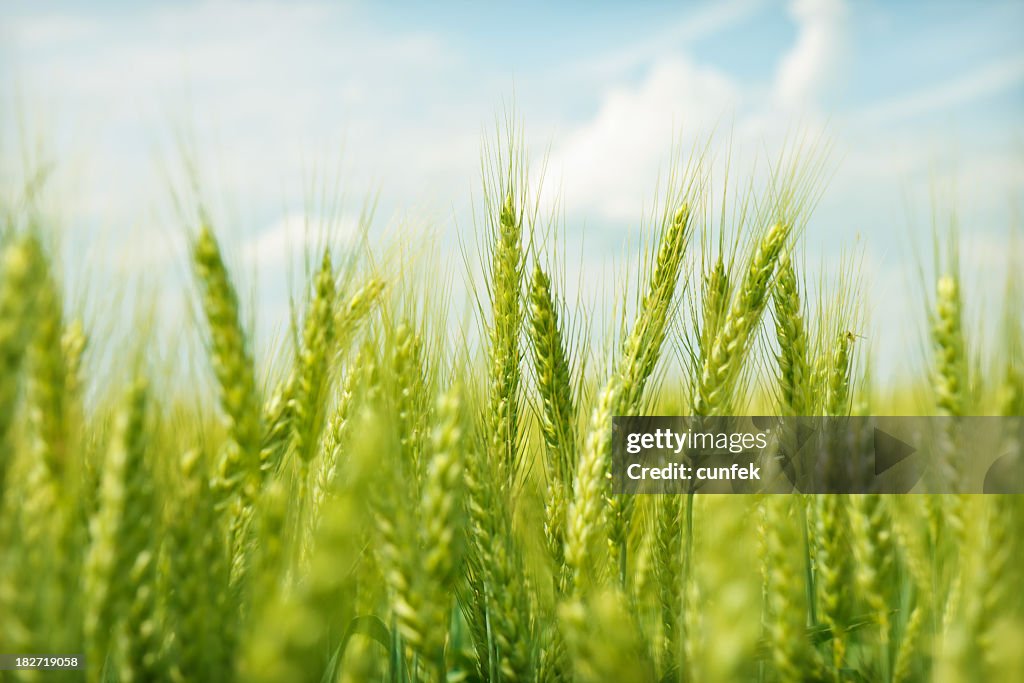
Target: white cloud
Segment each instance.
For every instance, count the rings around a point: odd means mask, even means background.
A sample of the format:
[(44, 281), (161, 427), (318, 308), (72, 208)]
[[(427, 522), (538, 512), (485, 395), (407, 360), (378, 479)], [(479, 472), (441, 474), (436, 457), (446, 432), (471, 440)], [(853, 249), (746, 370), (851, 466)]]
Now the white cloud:
[(260, 272), (280, 272), (289, 266), (297, 264), (312, 251), (311, 258), (318, 258), (315, 252), (326, 244), (333, 246), (345, 246), (353, 244), (359, 236), (359, 221), (346, 215), (336, 220), (308, 216), (302, 213), (290, 213), (246, 242), (243, 247), (242, 256), (246, 265)]
[(843, 26), (846, 10), (842, 0), (794, 0), (790, 6), (790, 11), (798, 26), (797, 40), (793, 48), (783, 58), (776, 77), (775, 92), (778, 103), (788, 109), (801, 109), (815, 103), (827, 85), (835, 80), (834, 76), (842, 57), (845, 36)]
[(659, 43), (656, 48), (620, 53), (603, 65), (649, 63), (645, 77), (637, 84), (618, 83), (606, 89), (594, 116), (568, 133), (555, 148), (548, 166), (556, 177), (561, 177), (567, 211), (573, 212), (585, 207), (603, 219), (619, 221), (638, 218), (640, 208), (650, 196), (659, 168), (669, 160), (671, 141), (685, 148), (717, 128), (730, 127), (734, 143), (754, 149), (788, 140), (799, 117), (799, 132), (810, 137), (821, 128), (820, 99), (835, 76), (843, 54), (845, 7), (842, 0), (796, 0), (789, 8), (798, 25), (797, 39), (783, 58), (772, 83), (744, 83), (709, 65), (698, 63), (679, 50), (693, 35), (705, 36), (748, 17), (759, 6), (757, 2), (734, 2), (702, 12), (664, 35), (678, 38), (671, 48)]
[(554, 151), (548, 165), (555, 177), (561, 177), (567, 208), (571, 211), (587, 207), (603, 218), (614, 220), (634, 219), (650, 194), (658, 167), (669, 159), (671, 142), (681, 129), (691, 133), (705, 131), (728, 117), (738, 104), (740, 95), (738, 88), (727, 76), (713, 69), (696, 65), (686, 58), (672, 57), (656, 62), (642, 82), (635, 86), (619, 85), (607, 91), (594, 118), (568, 134)]

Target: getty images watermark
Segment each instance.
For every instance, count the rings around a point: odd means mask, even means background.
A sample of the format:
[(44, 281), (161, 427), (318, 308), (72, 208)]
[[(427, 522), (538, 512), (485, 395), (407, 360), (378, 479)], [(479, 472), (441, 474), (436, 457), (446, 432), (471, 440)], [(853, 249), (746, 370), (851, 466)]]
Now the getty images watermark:
[(1024, 417), (818, 417), (660, 417), (614, 417), (612, 437), (613, 490), (618, 493), (1024, 493), (1024, 462), (1020, 451), (1024, 438)]

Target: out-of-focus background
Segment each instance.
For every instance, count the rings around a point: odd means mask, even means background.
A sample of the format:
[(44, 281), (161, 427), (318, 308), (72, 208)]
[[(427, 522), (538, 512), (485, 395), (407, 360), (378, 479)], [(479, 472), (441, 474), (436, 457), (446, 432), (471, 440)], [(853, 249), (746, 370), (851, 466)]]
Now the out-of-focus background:
[[(711, 154), (721, 166), (730, 147), (737, 181), (776, 157), (788, 142), (824, 134), (832, 146), (825, 189), (807, 231), (807, 262), (834, 268), (845, 250), (863, 254), (871, 318), (868, 333), (882, 370), (899, 370), (921, 331), (912, 241), (956, 213), (964, 236), (964, 279), (981, 306), (1004, 279), (1009, 231), (1019, 224), (1024, 171), (1024, 2), (843, 2), (839, 0), (681, 2), (443, 3), (297, 2), (44, 2), (8, 0), (0, 5), (0, 136), (4, 193), (14, 191), (25, 168), (55, 162), (48, 190), (63, 233), (72, 291), (79, 281), (102, 299), (105, 282), (148, 282), (170, 319), (180, 312), (186, 234), (175, 214), (171, 188), (180, 187), (183, 156), (198, 162), (204, 197), (217, 203), (227, 244), (259, 308), (254, 313), (263, 340), (288, 323), (289, 284), (310, 225), (326, 224), (337, 241), (352, 240), (367, 197), (378, 198), (372, 232), (399, 235), (411, 243), (433, 233), (458, 263), (458, 233), (472, 230), (473, 200), (480, 201), (481, 146), (507, 111), (523, 122), (536, 172), (546, 159), (546, 196), (562, 199), (570, 297), (600, 291), (591, 285), (620, 266), (676, 144), (685, 149), (715, 133)], [(344, 199), (332, 217), (313, 190), (337, 178)]]

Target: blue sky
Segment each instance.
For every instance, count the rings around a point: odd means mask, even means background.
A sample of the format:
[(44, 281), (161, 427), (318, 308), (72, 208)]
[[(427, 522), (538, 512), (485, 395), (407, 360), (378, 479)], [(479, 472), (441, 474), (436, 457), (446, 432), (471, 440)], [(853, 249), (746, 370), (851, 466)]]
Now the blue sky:
[[(258, 284), (261, 324), (275, 326), (287, 320), (284, 278), (290, 253), (303, 242), (302, 217), (316, 172), (341, 165), (346, 211), (335, 227), (343, 238), (350, 233), (364, 197), (379, 192), (378, 229), (417, 234), (467, 225), (472, 195), (478, 194), (481, 143), (506, 105), (514, 102), (535, 160), (547, 155), (548, 185), (562, 196), (568, 241), (584, 241), (581, 280), (597, 282), (633, 234), (668, 159), (673, 135), (687, 144), (717, 129), (718, 151), (731, 141), (739, 170), (777, 154), (793, 131), (826, 131), (833, 144), (833, 174), (807, 232), (807, 261), (834, 264), (851, 245), (863, 251), (873, 301), (872, 328), (890, 332), (897, 346), (915, 331), (904, 321), (920, 308), (916, 296), (901, 293), (910, 276), (907, 227), (931, 222), (929, 189), (940, 188), (939, 210), (959, 212), (968, 247), (964, 265), (981, 298), (994, 287), (1006, 260), (1005, 235), (1021, 206), (1024, 166), (1024, 2), (846, 2), (835, 0), (680, 2), (440, 3), (200, 2), (39, 2), (9, 0), (0, 7), (0, 139), (8, 149), (26, 139), (42, 139), (46, 157), (58, 161), (54, 184), (74, 261), (94, 270), (126, 269), (153, 279), (180, 269), (183, 236), (170, 211), (167, 173), (178, 165), (174, 134), (184, 130), (199, 151), (207, 195), (218, 200), (241, 267)], [(8, 155), (3, 170), (8, 187), (14, 173)]]

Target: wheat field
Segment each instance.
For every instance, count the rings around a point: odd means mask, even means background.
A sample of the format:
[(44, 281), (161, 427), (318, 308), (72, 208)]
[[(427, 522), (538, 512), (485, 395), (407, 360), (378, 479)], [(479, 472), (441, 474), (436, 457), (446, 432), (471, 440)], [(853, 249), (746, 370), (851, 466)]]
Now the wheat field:
[[(616, 495), (609, 484), (611, 420), (616, 415), (1024, 415), (1024, 299), (1011, 280), (998, 333), (983, 340), (966, 325), (956, 239), (937, 233), (919, 322), (928, 350), (915, 385), (888, 391), (855, 332), (869, 329), (854, 264), (831, 279), (805, 267), (804, 236), (818, 230), (811, 214), (816, 187), (798, 162), (783, 166), (763, 191), (722, 194), (721, 219), (708, 209), (718, 189), (698, 162), (671, 173), (638, 251), (640, 269), (617, 285), (616, 324), (602, 332), (594, 312), (567, 299), (562, 261), (514, 145), (490, 160), (477, 236), (479, 274), (468, 275), (476, 332), (461, 328), (437, 287), (424, 286), (400, 260), (325, 250), (308, 255), (316, 267), (293, 307), (293, 326), (274, 363), (258, 357), (220, 229), (206, 218), (182, 227), (189, 234), (192, 286), (174, 294), (195, 305), (195, 324), (182, 333), (202, 340), (201, 382), (185, 393), (168, 391), (174, 363), (156, 358), (143, 334), (132, 348), (112, 348), (70, 308), (53, 242), (30, 201), (4, 207), (0, 281), (0, 653), (82, 654), (87, 665), (80, 671), (0, 671), (0, 680), (327, 682), (331, 681), (1024, 681), (1024, 500), (1014, 495)], [(89, 358), (117, 353), (125, 378), (99, 376)]]

